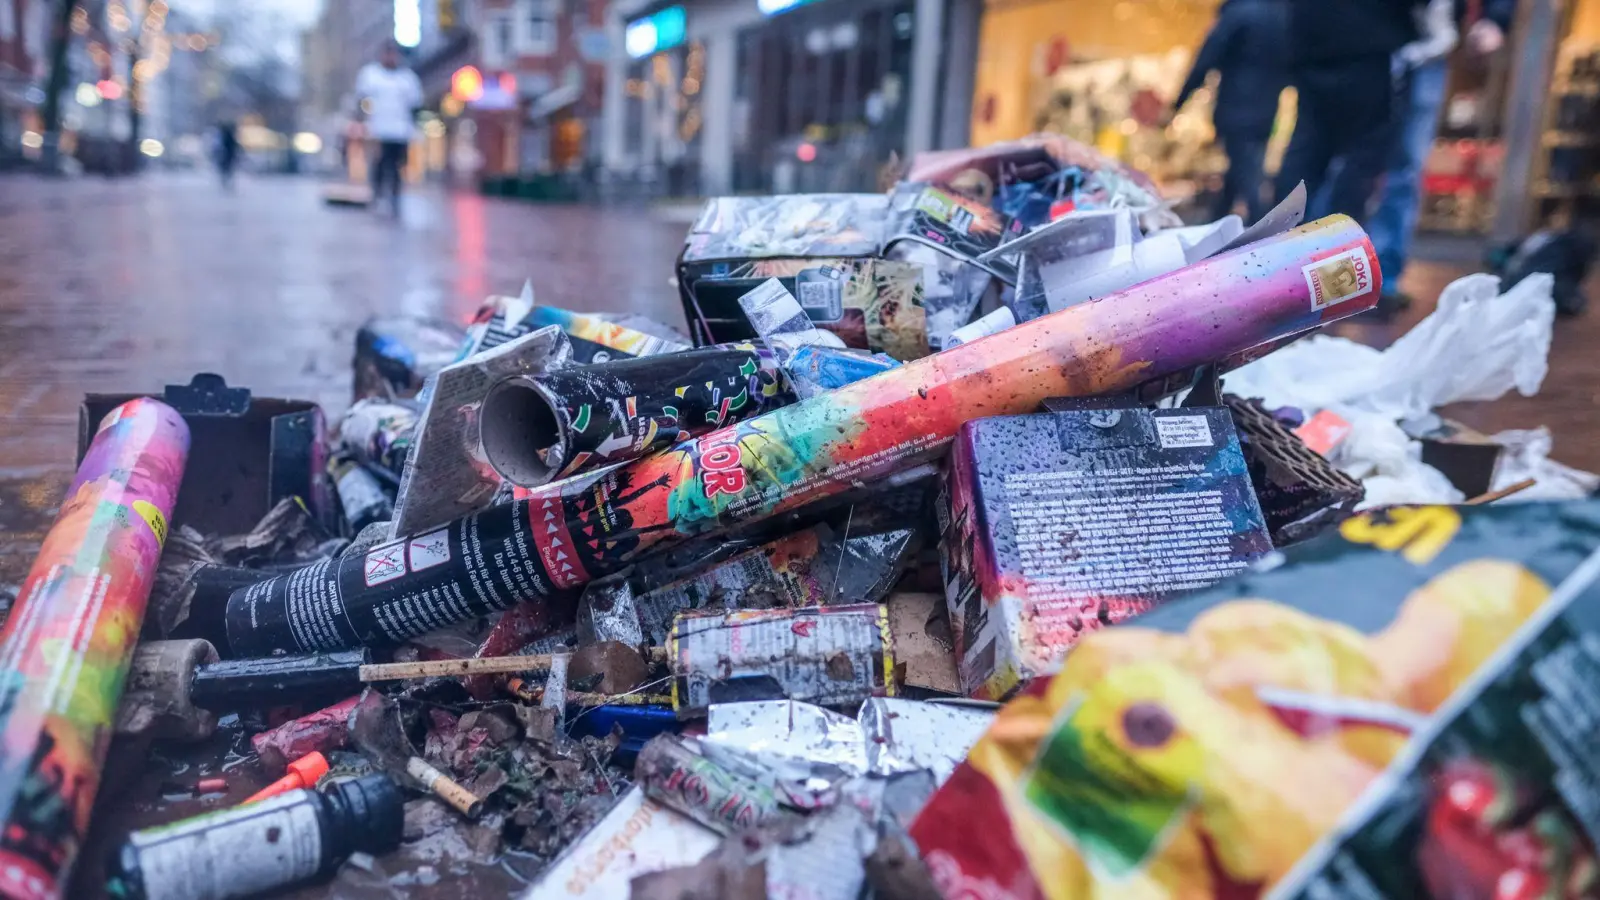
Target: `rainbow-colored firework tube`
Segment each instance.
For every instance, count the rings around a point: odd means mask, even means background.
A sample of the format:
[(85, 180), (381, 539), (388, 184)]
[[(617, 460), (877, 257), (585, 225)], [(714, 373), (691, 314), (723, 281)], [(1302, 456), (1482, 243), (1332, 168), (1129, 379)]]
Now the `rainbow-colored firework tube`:
[(0, 835), (0, 896), (17, 900), (49, 900), (60, 896), (85, 833), (132, 652), (136, 644), (189, 450), (189, 429), (177, 411), (158, 401), (141, 397), (109, 412), (89, 447), (0, 636), (0, 806), (5, 819)]
[(559, 596), (632, 561), (648, 548), (781, 513), (882, 479), (941, 453), (967, 420), (1035, 411), (1043, 399), (1123, 392), (1374, 307), (1382, 287), (1374, 249), (1364, 232), (1348, 217), (1336, 215), (1096, 301), (1081, 304), (679, 444), (658, 454), (597, 474), (548, 485), (527, 499), (488, 509), (444, 527), (242, 589), (230, 598), (226, 620), (232, 652), (246, 656), (391, 643), (524, 601)]

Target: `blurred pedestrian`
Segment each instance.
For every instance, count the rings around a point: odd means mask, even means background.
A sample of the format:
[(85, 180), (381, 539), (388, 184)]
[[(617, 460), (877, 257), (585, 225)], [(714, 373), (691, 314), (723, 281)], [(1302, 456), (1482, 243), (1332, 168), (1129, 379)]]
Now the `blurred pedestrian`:
[(233, 185), (233, 173), (237, 161), (239, 148), (236, 125), (233, 121), (225, 120), (217, 124), (216, 131), (215, 158), (221, 184), (226, 189), (231, 190)]
[[(1396, 52), (1419, 37), (1417, 18), (1427, 0), (1290, 0), (1290, 46), (1293, 60), (1292, 81), (1298, 92), (1297, 124), (1277, 179), (1277, 195), (1281, 200), (1302, 180), (1312, 201), (1312, 217), (1342, 212), (1364, 222), (1367, 206), (1398, 137), (1399, 113), (1405, 108), (1400, 99), (1408, 83)], [(1336, 159), (1342, 162), (1342, 176), (1329, 185), (1330, 168)]]
[(1481, 57), (1491, 55), (1504, 45), (1516, 8), (1516, 0), (1433, 0), (1428, 8), (1422, 37), (1398, 52), (1409, 77), (1409, 90), (1397, 141), (1384, 178), (1380, 199), (1366, 226), (1378, 252), (1385, 288), (1384, 308), (1402, 308), (1410, 303), (1398, 290), (1420, 213), (1422, 172), (1434, 142), (1449, 79), (1449, 59), (1460, 35), (1465, 35), (1466, 50)]
[(1260, 218), (1268, 209), (1261, 192), (1267, 145), (1275, 122), (1280, 96), (1290, 77), (1288, 0), (1225, 0), (1211, 31), (1197, 55), (1195, 63), (1174, 104), (1173, 113), (1179, 111), (1212, 71), (1220, 72), (1220, 82), (1213, 110), (1213, 124), (1229, 161), (1222, 189), (1211, 210), (1212, 220), (1230, 214), (1238, 201), (1244, 200), (1251, 222)]
[(374, 204), (378, 203), (386, 194), (391, 198), (393, 215), (399, 215), (402, 172), (415, 131), (415, 117), (423, 102), (423, 95), (419, 79), (412, 70), (402, 66), (399, 46), (391, 42), (384, 45), (378, 63), (368, 63), (358, 75), (355, 92), (365, 114), (365, 129), (368, 136), (378, 144), (378, 158), (371, 172)]

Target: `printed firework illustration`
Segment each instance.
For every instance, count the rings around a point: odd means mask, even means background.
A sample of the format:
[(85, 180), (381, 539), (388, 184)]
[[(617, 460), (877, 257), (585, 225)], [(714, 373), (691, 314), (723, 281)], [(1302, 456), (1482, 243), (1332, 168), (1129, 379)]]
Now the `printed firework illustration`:
[(86, 830), (132, 650), (136, 642), (186, 461), (190, 433), (180, 415), (156, 400), (136, 399), (114, 409), (101, 424), (0, 636), (0, 665), (6, 678), (0, 691), (0, 801), (5, 823), (0, 834), (0, 895), (27, 900), (58, 898)]

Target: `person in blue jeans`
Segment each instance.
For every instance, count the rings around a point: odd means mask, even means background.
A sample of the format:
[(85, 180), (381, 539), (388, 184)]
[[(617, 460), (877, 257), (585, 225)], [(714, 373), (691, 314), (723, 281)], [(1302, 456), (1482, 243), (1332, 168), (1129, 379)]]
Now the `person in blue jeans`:
[(1392, 152), (1376, 208), (1365, 224), (1377, 252), (1386, 292), (1379, 309), (1392, 312), (1409, 305), (1409, 299), (1399, 290), (1420, 212), (1422, 170), (1432, 149), (1449, 79), (1449, 57), (1457, 34), (1464, 35), (1468, 51), (1481, 55), (1493, 54), (1503, 46), (1515, 12), (1516, 0), (1444, 0), (1449, 5), (1451, 41), (1445, 47), (1430, 39), (1437, 34), (1438, 25), (1425, 30), (1423, 38), (1397, 52), (1397, 66), (1405, 68), (1409, 77), (1408, 102), (1400, 118), (1398, 139)]

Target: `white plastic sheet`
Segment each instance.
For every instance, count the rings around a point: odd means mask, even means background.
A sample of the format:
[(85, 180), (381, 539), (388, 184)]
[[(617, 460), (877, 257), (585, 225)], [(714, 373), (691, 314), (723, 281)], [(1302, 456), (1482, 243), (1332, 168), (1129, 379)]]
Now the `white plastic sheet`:
[(1513, 389), (1527, 397), (1537, 393), (1546, 374), (1555, 313), (1551, 276), (1535, 274), (1501, 295), (1497, 277), (1473, 274), (1450, 284), (1441, 295), (1437, 309), (1384, 352), (1342, 338), (1318, 336), (1282, 349), (1225, 377), (1229, 392), (1263, 399), (1269, 407), (1295, 406), (1308, 411), (1328, 409), (1376, 413), (1397, 421), (1420, 419), (1438, 407), (1462, 401), (1496, 399)]
[[(1546, 375), (1555, 314), (1552, 277), (1533, 275), (1501, 294), (1498, 278), (1472, 274), (1447, 286), (1434, 312), (1382, 352), (1342, 338), (1317, 336), (1290, 346), (1226, 376), (1226, 390), (1242, 396), (1261, 398), (1269, 408), (1293, 406), (1309, 415), (1328, 408), (1351, 423), (1351, 434), (1331, 453), (1333, 462), (1368, 488), (1362, 508), (1407, 503), (1460, 503), (1464, 498), (1439, 471), (1420, 462), (1420, 445), (1407, 436), (1401, 424), (1422, 425), (1434, 417), (1434, 409), (1456, 402), (1494, 400), (1513, 390), (1524, 396), (1536, 395)], [(1553, 480), (1549, 489), (1526, 492), (1517, 499), (1549, 499), (1585, 496), (1591, 476), (1549, 461), (1548, 432), (1542, 440), (1517, 437), (1496, 477), (1496, 488), (1530, 477)]]

